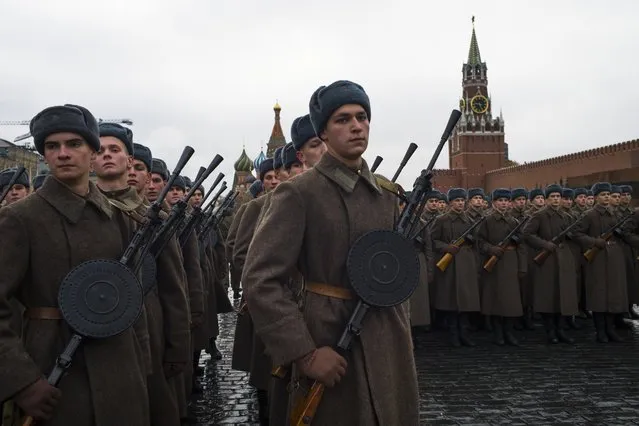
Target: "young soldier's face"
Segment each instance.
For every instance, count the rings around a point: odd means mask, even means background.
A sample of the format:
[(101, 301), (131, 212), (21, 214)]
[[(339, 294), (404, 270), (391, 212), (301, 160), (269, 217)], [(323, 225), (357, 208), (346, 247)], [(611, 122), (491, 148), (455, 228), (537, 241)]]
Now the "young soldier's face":
[(442, 200), (439, 200), (438, 203), (438, 209), (440, 212), (444, 212), (446, 209), (447, 205), (446, 201)]
[(525, 208), (526, 204), (526, 197), (522, 197), (517, 197), (513, 202), (514, 207), (518, 209), (522, 209)]
[(172, 186), (166, 197), (167, 201), (170, 205), (175, 205), (178, 201), (184, 197), (185, 193), (184, 189), (181, 188), (177, 186)]
[(439, 209), (439, 206), (440, 200), (436, 198), (431, 198), (427, 200), (426, 208), (430, 211), (435, 211)]
[(160, 174), (152, 173), (151, 178), (147, 187), (147, 198), (152, 202), (156, 201), (159, 195), (165, 186), (165, 182)]
[(131, 167), (129, 167), (128, 172), (128, 178), (127, 183), (129, 186), (134, 188), (139, 195), (143, 196), (149, 183), (151, 179), (151, 175), (149, 172), (145, 163), (137, 159), (133, 159)]
[(349, 104), (341, 107), (334, 112), (329, 119), (325, 129), (322, 133), (322, 139), (326, 141), (328, 151), (339, 159), (340, 158), (347, 160), (358, 160), (367, 149), (369, 130), (369, 120), (367, 114), (362, 106), (353, 104)]
[(546, 201), (543, 195), (538, 195), (533, 199), (533, 203), (535, 206), (542, 207), (545, 205)]
[(629, 206), (632, 197), (631, 194), (627, 193), (623, 193), (620, 200), (621, 205), (627, 206), (628, 204)]
[(131, 165), (132, 157), (127, 151), (123, 142), (117, 138), (112, 136), (100, 137), (100, 147), (93, 165), (94, 170), (99, 178), (108, 180), (117, 179), (127, 172)]
[(504, 212), (508, 210), (508, 208), (510, 201), (508, 198), (502, 197), (493, 201), (493, 207), (500, 212)]
[(561, 204), (561, 195), (558, 193), (552, 193), (547, 197), (546, 202), (547, 204), (553, 207), (559, 207)]
[(597, 204), (600, 204), (604, 206), (608, 206), (610, 203), (610, 196), (611, 196), (610, 192), (605, 191), (600, 193), (596, 196), (596, 200)]
[(189, 204), (192, 206), (200, 206), (200, 204), (203, 198), (203, 194), (202, 193), (199, 189), (195, 191), (194, 192), (192, 196), (189, 200)]
[(274, 190), (279, 183), (279, 180), (278, 180), (274, 170), (269, 170), (271, 171), (266, 172), (262, 180), (265, 192), (270, 192), (268, 191)]
[(26, 197), (29, 193), (28, 188), (21, 184), (14, 184), (5, 197), (6, 205), (9, 205)]
[(590, 207), (592, 207), (594, 204), (595, 199), (594, 196), (587, 196), (586, 201), (586, 205)]
[(291, 178), (300, 174), (304, 172), (304, 168), (302, 164), (298, 162), (296, 162), (291, 165), (289, 169), (287, 170), (289, 174), (289, 178)]
[(88, 177), (92, 162), (96, 157), (96, 153), (80, 135), (68, 132), (61, 132), (48, 135), (44, 142), (44, 157), (52, 175), (61, 181), (67, 183), (75, 182), (83, 178)]
[(469, 203), (470, 203), (471, 206), (475, 208), (480, 208), (483, 206), (483, 202), (484, 202), (483, 196), (479, 195), (476, 195), (471, 198)]
[(327, 150), (326, 144), (318, 137), (314, 137), (305, 143), (301, 148), (296, 154), (298, 159), (307, 170), (315, 166), (319, 161), (323, 155)]
[(575, 198), (575, 202), (578, 206), (583, 207), (585, 207), (586, 203), (586, 198), (587, 198), (585, 194), (580, 194)]
[(610, 205), (614, 206), (618, 206), (620, 204), (621, 194), (619, 193), (611, 193), (609, 197), (609, 201)]
[(573, 200), (570, 198), (562, 198), (562, 202), (561, 203), (562, 207), (567, 208), (571, 208), (573, 203)]
[(466, 200), (463, 198), (457, 198), (449, 202), (450, 203), (451, 209), (458, 213), (464, 210), (464, 208)]

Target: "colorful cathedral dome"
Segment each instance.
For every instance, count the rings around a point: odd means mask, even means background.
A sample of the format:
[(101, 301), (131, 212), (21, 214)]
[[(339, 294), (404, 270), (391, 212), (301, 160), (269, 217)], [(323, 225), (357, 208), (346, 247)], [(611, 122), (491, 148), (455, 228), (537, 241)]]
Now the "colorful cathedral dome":
[(261, 150), (260, 154), (257, 156), (253, 163), (253, 166), (255, 170), (259, 170), (260, 164), (266, 159), (266, 155), (265, 155), (263, 150)]
[(248, 172), (250, 173), (253, 169), (253, 162), (248, 156), (244, 148), (241, 154), (241, 155), (235, 163), (234, 165), (235, 171), (242, 172)]

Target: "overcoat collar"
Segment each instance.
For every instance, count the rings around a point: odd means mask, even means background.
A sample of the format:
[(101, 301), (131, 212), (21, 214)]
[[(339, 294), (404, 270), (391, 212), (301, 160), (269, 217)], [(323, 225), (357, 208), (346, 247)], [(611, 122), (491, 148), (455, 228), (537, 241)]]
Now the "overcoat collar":
[(348, 193), (352, 193), (356, 185), (357, 181), (361, 178), (372, 189), (381, 195), (382, 191), (377, 182), (375, 176), (371, 173), (365, 160), (363, 158), (361, 168), (356, 171), (349, 168), (343, 163), (328, 153), (325, 153), (319, 162), (315, 165), (315, 169), (320, 173), (335, 183)]
[(89, 193), (84, 197), (78, 196), (67, 186), (53, 176), (49, 176), (45, 181), (42, 186), (35, 194), (43, 199), (53, 207), (70, 222), (74, 224), (78, 223), (87, 204), (91, 205), (99, 212), (110, 219), (114, 213), (106, 198), (95, 185), (93, 182), (89, 182)]

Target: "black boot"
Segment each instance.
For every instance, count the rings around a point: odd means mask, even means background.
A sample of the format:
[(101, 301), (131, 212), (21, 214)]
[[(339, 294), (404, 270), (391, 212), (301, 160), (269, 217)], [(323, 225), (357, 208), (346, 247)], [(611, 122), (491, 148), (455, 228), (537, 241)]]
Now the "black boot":
[(606, 313), (605, 316), (605, 332), (608, 337), (609, 341), (614, 342), (620, 342), (624, 340), (616, 333), (615, 326), (616, 318), (618, 318), (620, 314), (616, 314)]
[(593, 312), (592, 315), (595, 326), (596, 332), (596, 338), (599, 343), (608, 343), (609, 341), (606, 331), (606, 326), (605, 313)]
[(533, 319), (534, 313), (532, 307), (527, 307), (525, 308), (524, 317), (524, 328), (527, 330), (534, 330), (534, 324)]
[(616, 313), (618, 314), (612, 314), (614, 318), (614, 324), (615, 328), (622, 330), (625, 330), (632, 329), (632, 327), (629, 323), (625, 321), (625, 314), (621, 313)]
[(572, 329), (576, 330), (580, 330), (581, 329), (581, 325), (578, 324), (576, 320), (576, 316), (568, 316), (570, 317), (566, 317), (564, 322)]
[(500, 316), (492, 316), (492, 322), (494, 337), (494, 342), (496, 345), (503, 346), (505, 343), (504, 337), (503, 322), (502, 324), (503, 318)]
[(453, 347), (460, 347), (461, 345), (459, 329), (459, 314), (456, 312), (450, 312), (447, 317), (448, 323), (448, 327), (450, 338), (450, 342)]
[(504, 323), (504, 338), (506, 343), (512, 346), (520, 346), (519, 342), (514, 335), (513, 331), (515, 319), (511, 317), (506, 317), (503, 319)]
[(557, 344), (559, 341), (556, 333), (556, 329), (554, 317), (554, 314), (550, 314), (544, 313), (542, 315), (547, 336), (548, 343), (553, 344)]
[(567, 322), (571, 318), (572, 318), (574, 322), (574, 317), (569, 317), (563, 316), (559, 313), (556, 318), (557, 322), (556, 334), (559, 341), (565, 343), (570, 344), (574, 344), (574, 339), (571, 338), (566, 334)]
[(269, 426), (269, 413), (268, 392), (265, 390), (261, 390), (257, 389), (258, 410), (258, 414), (260, 426)]
[(493, 327), (491, 316), (486, 315), (482, 315), (484, 323), (484, 329), (489, 332), (493, 332), (494, 328)]
[(471, 347), (475, 347), (477, 345), (470, 338), (468, 334), (469, 325), (468, 314), (462, 312), (459, 316), (459, 336), (461, 344), (465, 346)]

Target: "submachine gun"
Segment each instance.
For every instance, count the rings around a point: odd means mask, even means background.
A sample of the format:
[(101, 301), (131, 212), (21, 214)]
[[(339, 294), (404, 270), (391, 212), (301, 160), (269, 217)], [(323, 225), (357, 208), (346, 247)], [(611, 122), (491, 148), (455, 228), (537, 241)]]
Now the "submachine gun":
[[(497, 245), (500, 249), (504, 250), (510, 245), (519, 243), (520, 239), (518, 234), (519, 232), (531, 218), (533, 216), (527, 216), (522, 220), (521, 220), (511, 232)], [(493, 269), (499, 260), (497, 256), (493, 255), (487, 260), (482, 268), (488, 272), (492, 272)]]
[[(337, 350), (343, 353), (349, 350), (352, 340), (361, 333), (364, 319), (370, 307), (391, 307), (400, 304), (409, 298), (418, 285), (420, 268), (417, 254), (410, 236), (415, 223), (414, 216), (419, 214), (426, 202), (426, 195), (431, 189), (432, 170), (444, 146), (461, 115), (461, 111), (453, 110), (445, 130), (427, 168), (423, 170), (417, 179), (395, 226), (395, 230), (376, 230), (368, 232), (357, 239), (350, 249), (347, 260), (347, 271), (350, 283), (359, 300), (336, 346)], [(318, 407), (325, 389), (323, 384), (315, 380), (305, 398), (293, 407), (290, 417), (291, 425), (296, 426), (310, 425)], [(404, 159), (393, 180), (399, 175), (405, 164)], [(411, 155), (407, 153), (405, 160)], [(411, 144), (410, 150), (414, 150)]]

